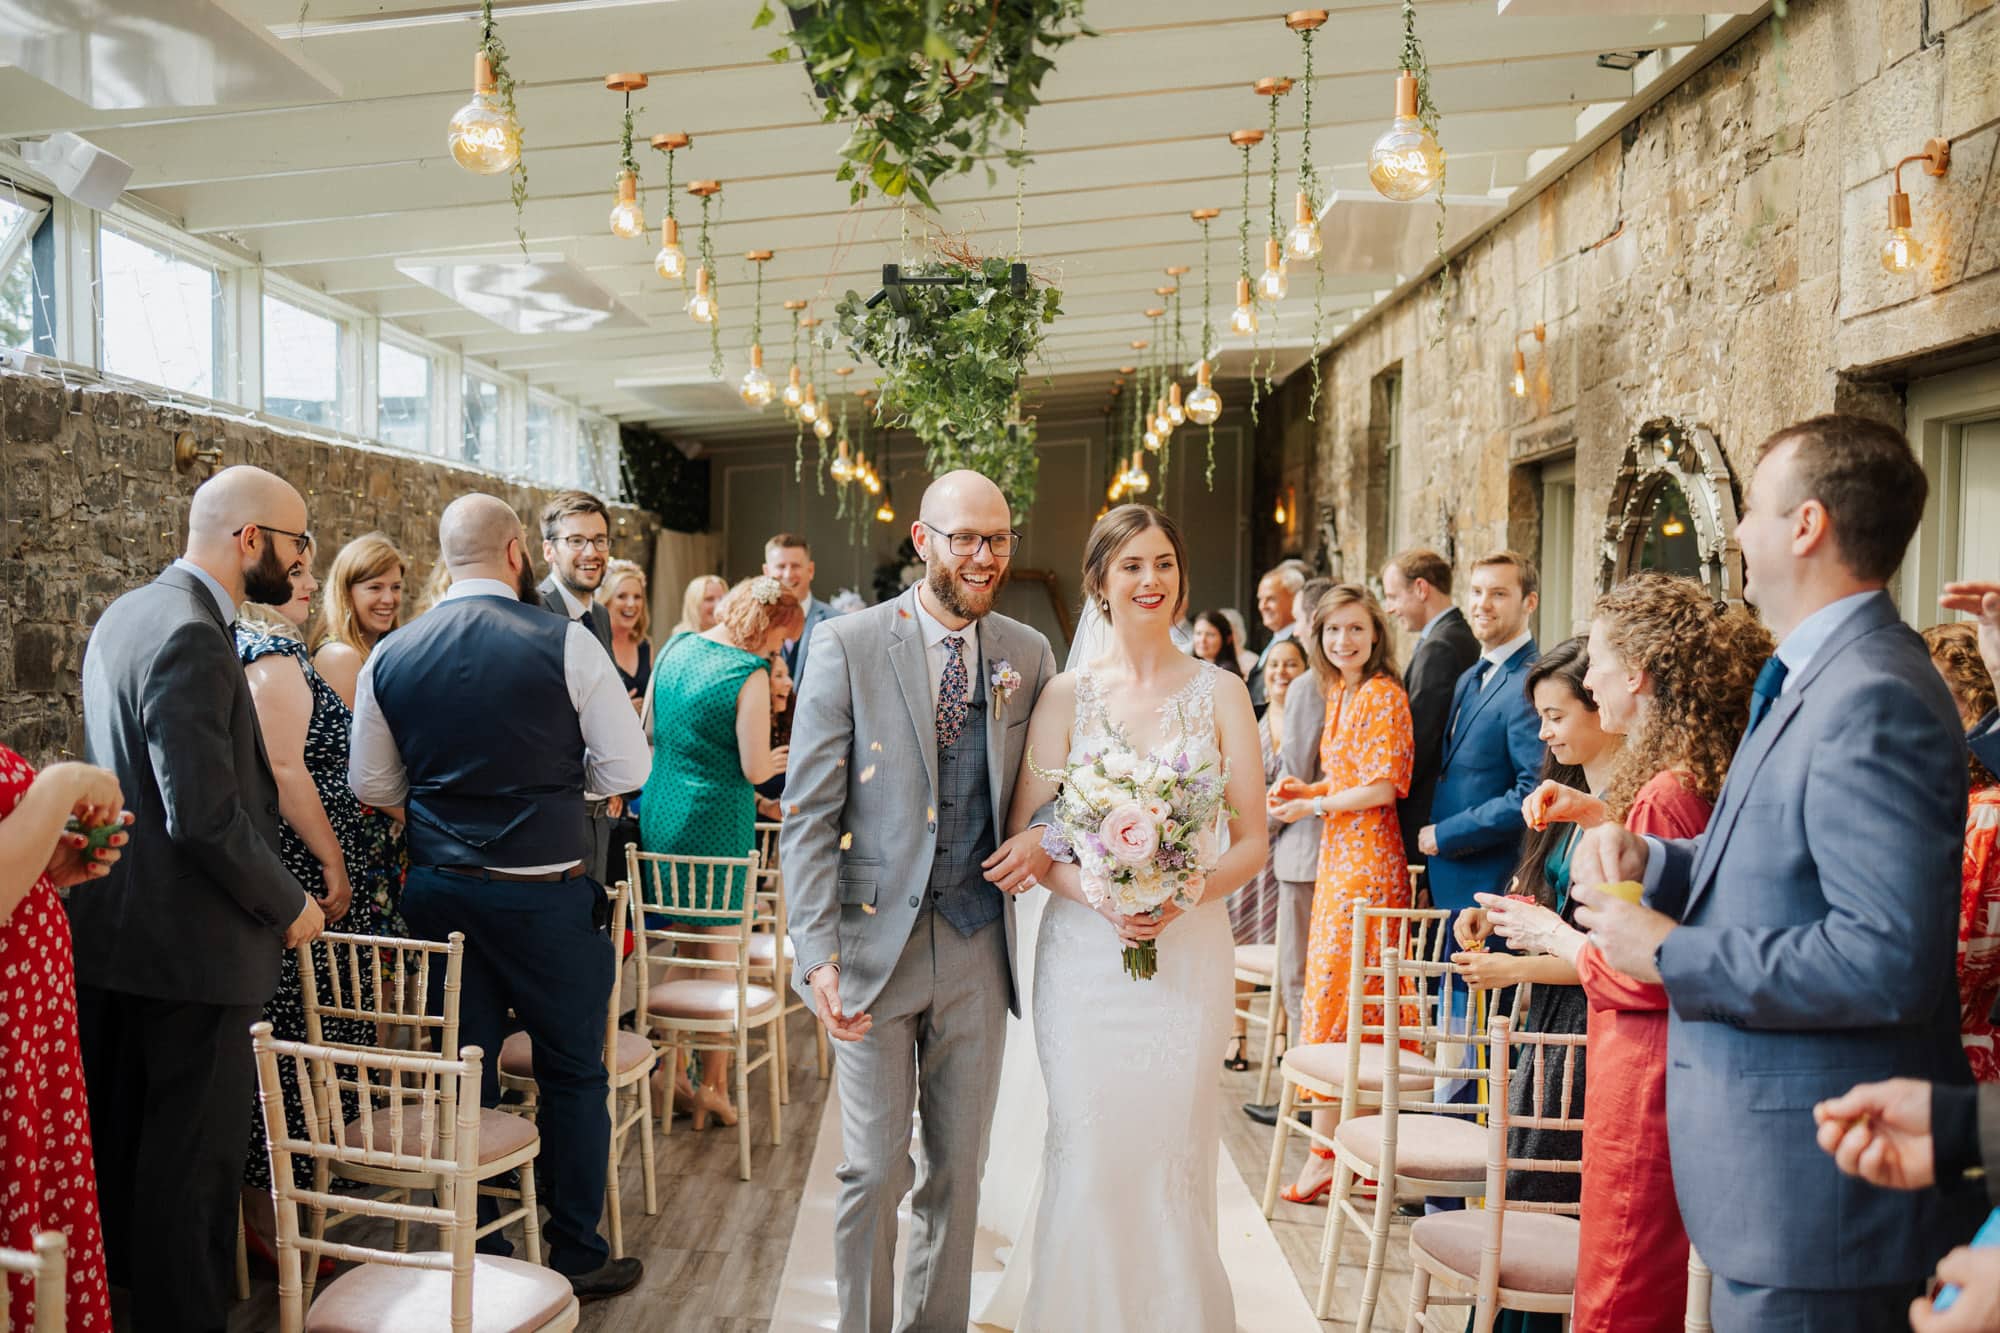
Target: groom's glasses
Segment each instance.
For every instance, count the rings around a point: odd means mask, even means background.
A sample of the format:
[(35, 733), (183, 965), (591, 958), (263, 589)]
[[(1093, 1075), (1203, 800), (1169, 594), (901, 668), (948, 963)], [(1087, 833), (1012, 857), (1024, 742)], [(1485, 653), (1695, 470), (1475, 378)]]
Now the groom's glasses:
[(1003, 559), (1010, 556), (1020, 540), (1020, 533), (1011, 531), (997, 534), (983, 534), (967, 532), (944, 532), (925, 521), (923, 525), (944, 542), (954, 557), (970, 557), (976, 554), (983, 543), (995, 558)]

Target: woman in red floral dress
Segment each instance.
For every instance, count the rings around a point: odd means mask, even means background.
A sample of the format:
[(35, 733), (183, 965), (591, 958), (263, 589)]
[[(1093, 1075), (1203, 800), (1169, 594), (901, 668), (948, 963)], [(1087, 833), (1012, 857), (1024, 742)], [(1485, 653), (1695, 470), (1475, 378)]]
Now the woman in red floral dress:
[[(1961, 886), (1961, 907), (1957, 961), (1963, 1047), (1977, 1082), (2000, 1082), (2000, 1043), (1992, 1017), (1996, 999), (2000, 997), (2000, 844), (2000, 779), (1977, 759), (1971, 759)], [(1933, 664), (1947, 683), (1962, 718), (1970, 727), (1996, 706), (1996, 687), (1981, 658), (1972, 621), (1938, 625), (1923, 633)]]
[[(89, 852), (82, 837), (64, 832), (69, 816), (93, 826), (120, 819), (122, 798), (116, 779), (107, 771), (79, 763), (55, 764), (38, 775), (16, 752), (0, 745), (0, 1247), (26, 1251), (39, 1231), (58, 1229), (68, 1237), (66, 1315), (71, 1333), (110, 1333), (111, 1326), (84, 1081), (78, 1047), (74, 975), (68, 922), (57, 889), (103, 876), (120, 855), (113, 847)], [(28, 1278), (11, 1277), (12, 1327), (24, 1330), (34, 1325), (33, 1289)]]

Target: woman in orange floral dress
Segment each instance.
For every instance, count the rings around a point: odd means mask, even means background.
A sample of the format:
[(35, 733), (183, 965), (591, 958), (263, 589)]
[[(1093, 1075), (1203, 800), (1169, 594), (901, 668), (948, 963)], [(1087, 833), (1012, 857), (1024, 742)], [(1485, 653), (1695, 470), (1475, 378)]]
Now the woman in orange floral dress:
[[(1958, 965), (1962, 1043), (1977, 1082), (2000, 1082), (2000, 1050), (1996, 1050), (1996, 1027), (1991, 1017), (1996, 998), (2000, 998), (2000, 844), (2000, 779), (1976, 758), (1969, 760), (1969, 796), (1962, 867)], [(1938, 625), (1923, 633), (1934, 665), (1948, 686), (1962, 718), (1969, 728), (1996, 706), (1996, 687), (1982, 660), (1972, 622)]]
[[(1364, 588), (1345, 583), (1330, 590), (1316, 606), (1306, 644), (1317, 684), (1327, 693), (1326, 722), (1321, 744), (1322, 781), (1313, 785), (1288, 776), (1271, 789), (1272, 816), (1288, 824), (1308, 815), (1324, 815), (1322, 850), (1312, 906), (1299, 1044), (1339, 1041), (1346, 1037), (1348, 992), (1354, 959), (1353, 916), (1355, 904), (1407, 909), (1411, 896), (1395, 803), (1409, 794), (1415, 744), (1407, 697), (1397, 677), (1386, 620), (1380, 607)], [(1330, 1189), (1332, 1152), (1314, 1146), (1298, 1180), (1284, 1195), (1291, 1202), (1316, 1202)], [(1337, 1112), (1329, 1106), (1314, 1110), (1314, 1130), (1331, 1137)], [(1364, 965), (1379, 966), (1378, 951), (1370, 941)]]

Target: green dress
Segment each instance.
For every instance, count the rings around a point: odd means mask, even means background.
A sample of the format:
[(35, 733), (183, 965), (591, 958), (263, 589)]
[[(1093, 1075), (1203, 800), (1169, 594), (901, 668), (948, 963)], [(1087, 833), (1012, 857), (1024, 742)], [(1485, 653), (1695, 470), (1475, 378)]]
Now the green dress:
[[(653, 763), (641, 800), (641, 846), (646, 852), (694, 856), (744, 857), (754, 849), (755, 790), (743, 775), (736, 734), (737, 699), (748, 676), (769, 666), (764, 658), (687, 631), (675, 637), (657, 657), (651, 683), (653, 711)], [(730, 889), (730, 909), (742, 910), (743, 874), (734, 872)], [(713, 925), (718, 923), (676, 920), (674, 924)], [(670, 920), (663, 914), (652, 914), (656, 921)]]

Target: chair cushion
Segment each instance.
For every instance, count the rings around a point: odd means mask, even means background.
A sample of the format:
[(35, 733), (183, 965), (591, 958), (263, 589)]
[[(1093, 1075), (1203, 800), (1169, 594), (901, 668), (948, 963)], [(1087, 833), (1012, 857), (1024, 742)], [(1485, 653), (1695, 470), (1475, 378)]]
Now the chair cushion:
[[(772, 932), (758, 932), (751, 935), (748, 951), (749, 965), (754, 968), (771, 969), (774, 965), (779, 937)], [(784, 941), (783, 954), (788, 963), (795, 959), (795, 951), (787, 937)]]
[[(450, 1329), (451, 1273), (364, 1263), (321, 1286), (305, 1317), (306, 1333), (377, 1333), (389, 1329)], [(476, 1333), (528, 1333), (545, 1328), (576, 1305), (568, 1280), (551, 1269), (518, 1260), (480, 1254), (475, 1256), (473, 1273), (472, 1330)]]
[[(1580, 1223), (1574, 1217), (1516, 1210), (1505, 1212), (1498, 1277), (1500, 1287), (1526, 1292), (1557, 1295), (1574, 1292), (1579, 1252)], [(1485, 1210), (1468, 1209), (1429, 1215), (1413, 1223), (1410, 1243), (1432, 1258), (1471, 1279), (1479, 1275), (1481, 1250), (1489, 1220)]]
[[(1396, 1173), (1401, 1176), (1432, 1180), (1477, 1182), (1484, 1178), (1488, 1130), (1474, 1122), (1444, 1115), (1405, 1113), (1398, 1116)], [(1368, 1167), (1380, 1164), (1382, 1152), (1382, 1132), (1386, 1117), (1379, 1115), (1356, 1116), (1341, 1123), (1335, 1131), (1335, 1140)]]
[[(1326, 1042), (1293, 1047), (1286, 1050), (1282, 1062), (1284, 1067), (1339, 1090), (1344, 1088), (1347, 1071), (1347, 1046), (1345, 1042)], [(1380, 1092), (1383, 1086), (1386, 1063), (1385, 1049), (1380, 1043), (1363, 1043), (1361, 1047), (1359, 1074), (1359, 1089)], [(1405, 1072), (1399, 1075), (1399, 1086), (1403, 1091), (1428, 1094), (1434, 1082), (1430, 1077)]]
[[(736, 1013), (737, 991), (734, 981), (710, 981), (698, 979), (680, 979), (655, 984), (647, 993), (647, 1011), (654, 1017), (704, 1020), (720, 1020), (732, 1018)], [(748, 986), (746, 995), (747, 1017), (755, 1017), (775, 1007), (778, 994), (770, 987), (753, 984)]]
[[(485, 1107), (479, 1115), (479, 1163), (485, 1164), (507, 1157), (539, 1141), (535, 1123), (521, 1116)], [(435, 1150), (428, 1143), (420, 1144), (420, 1107), (407, 1104), (402, 1108), (403, 1131), (402, 1152), (428, 1154)], [(392, 1151), (392, 1109), (384, 1106), (367, 1117), (373, 1124), (373, 1147), (379, 1151)], [(367, 1144), (361, 1118), (346, 1125), (345, 1138), (349, 1146), (360, 1147)]]
[(1237, 972), (1254, 974), (1262, 978), (1270, 978), (1276, 971), (1276, 946), (1272, 944), (1248, 944), (1235, 946), (1235, 967)]
[[(534, 1076), (531, 1041), (526, 1031), (517, 1031), (506, 1038), (501, 1049), (499, 1072), (512, 1077), (531, 1080)], [(639, 1067), (650, 1057), (654, 1048), (648, 1040), (636, 1033), (620, 1029), (617, 1034), (616, 1063), (611, 1072), (623, 1073)]]

